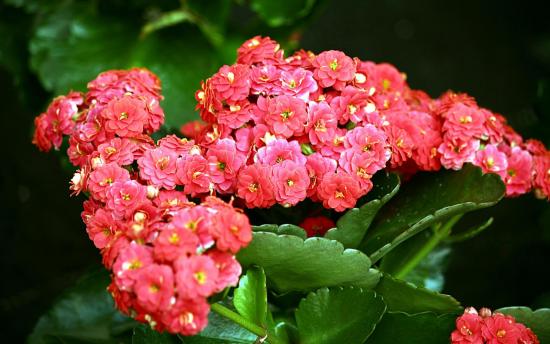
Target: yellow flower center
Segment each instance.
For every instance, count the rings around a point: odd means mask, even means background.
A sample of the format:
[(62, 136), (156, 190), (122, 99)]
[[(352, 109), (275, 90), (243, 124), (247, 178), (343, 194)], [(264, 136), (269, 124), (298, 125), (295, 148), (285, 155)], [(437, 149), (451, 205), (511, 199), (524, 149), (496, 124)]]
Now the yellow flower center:
[(334, 71), (338, 68), (338, 62), (335, 58), (329, 65), (330, 69)]
[(199, 272), (194, 273), (194, 277), (198, 284), (201, 285), (205, 284), (207, 281), (207, 277), (206, 273), (202, 271), (197, 271)]

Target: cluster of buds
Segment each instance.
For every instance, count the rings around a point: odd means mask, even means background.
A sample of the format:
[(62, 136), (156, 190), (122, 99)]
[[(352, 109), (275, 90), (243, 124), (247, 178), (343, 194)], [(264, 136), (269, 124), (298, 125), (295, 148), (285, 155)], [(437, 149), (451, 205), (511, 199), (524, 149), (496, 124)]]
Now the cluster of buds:
[(522, 324), (515, 321), (514, 317), (495, 312), (494, 314), (488, 308), (482, 308), (478, 311), (470, 306), (463, 312), (465, 313), (456, 319), (456, 328), (451, 335), (451, 344), (539, 344), (539, 340), (531, 330)]
[[(139, 321), (148, 323), (157, 330), (190, 335), (200, 332), (206, 325), (210, 307), (207, 298), (237, 284), (242, 269), (234, 255), (252, 239), (250, 223), (247, 216), (230, 204), (203, 192), (210, 190), (208, 181), (196, 203), (191, 202), (184, 191), (187, 175), (181, 166), (192, 161), (200, 148), (184, 139), (173, 136), (162, 139), (156, 143), (149, 135), (158, 129), (163, 122), (164, 116), (159, 104), (161, 98), (159, 80), (150, 72), (143, 69), (133, 69), (129, 71), (111, 71), (103, 73), (89, 83), (86, 95), (74, 92), (54, 100), (45, 113), (37, 118), (34, 142), (43, 150), (60, 147), (64, 135), (69, 136), (68, 154), (72, 163), (80, 168), (72, 179), (71, 188), (75, 194), (83, 192), (90, 196), (84, 203), (82, 215), (89, 237), (101, 252), (104, 264), (112, 273), (112, 282), (109, 288), (119, 309)], [(190, 178), (199, 175), (192, 171)]]

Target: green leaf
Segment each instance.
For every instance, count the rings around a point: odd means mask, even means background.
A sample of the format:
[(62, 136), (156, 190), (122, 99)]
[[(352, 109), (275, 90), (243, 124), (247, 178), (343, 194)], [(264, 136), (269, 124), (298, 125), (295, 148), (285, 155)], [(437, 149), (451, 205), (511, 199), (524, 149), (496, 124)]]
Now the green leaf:
[(449, 343), (451, 333), (455, 327), (455, 321), (457, 316), (454, 314), (447, 314), (439, 315), (429, 312), (414, 314), (410, 314), (399, 312), (387, 312), (384, 316), (374, 332), (365, 343), (368, 344), (434, 344)]
[(521, 323), (530, 328), (537, 336), (541, 344), (542, 343), (550, 343), (550, 308), (542, 308), (535, 311), (527, 307), (507, 307), (496, 310), (495, 312), (499, 312), (504, 314), (513, 316), (517, 322)]
[(364, 342), (374, 330), (375, 326), (381, 319), (386, 309), (383, 299), (374, 292), (355, 287), (327, 289), (323, 288), (311, 293), (301, 301), (295, 313), (301, 344), (327, 344), (336, 343), (359, 344)]
[(257, 336), (233, 322), (221, 316), (214, 312), (210, 312), (208, 318), (208, 326), (201, 332), (197, 335), (188, 337), (180, 336), (181, 341), (186, 344), (250, 344), (255, 343)]
[(54, 338), (58, 342), (83, 342), (112, 343), (116, 342), (114, 327), (121, 329), (134, 327), (134, 321), (120, 316), (114, 305), (111, 295), (107, 292), (106, 288), (110, 281), (107, 271), (103, 269), (97, 272), (89, 274), (78, 281), (75, 286), (62, 295), (48, 312), (40, 318), (28, 339), (29, 344), (51, 343)]
[(284, 235), (282, 234), (297, 236), (303, 239), (307, 239), (307, 234), (304, 229), (298, 226), (290, 224), (284, 224), (279, 226), (274, 224), (265, 224), (258, 226), (252, 226), (253, 231), (258, 232), (269, 232), (274, 233), (280, 235)]
[(260, 18), (270, 26), (275, 27), (291, 24), (294, 21), (307, 15), (311, 10), (316, 1), (317, 0), (280, 0), (276, 1), (268, 0), (252, 0), (251, 5), (252, 9), (257, 12)]
[(362, 251), (368, 253), (375, 262), (398, 245), (429, 226), (455, 215), (491, 206), (498, 202), (504, 195), (505, 187), (499, 176), (494, 174), (482, 174), (481, 170), (477, 167), (467, 164), (459, 171), (446, 170), (435, 173), (425, 173), (414, 177), (414, 181), (403, 186), (401, 192), (383, 207), (376, 218), (371, 229), (365, 236), (360, 247)]
[(263, 327), (266, 327), (267, 314), (268, 310), (267, 301), (266, 276), (262, 268), (253, 266), (249, 268), (245, 276), (241, 277), (238, 288), (234, 292), (233, 304), (237, 310), (242, 316), (256, 324)]
[(140, 28), (142, 24), (135, 16), (118, 16), (108, 13), (99, 13), (95, 2), (68, 2), (41, 17), (30, 43), (31, 64), (45, 88), (57, 94), (63, 94), (71, 90), (85, 90), (86, 83), (105, 70), (135, 67), (146, 67), (158, 75), (162, 82), (164, 99), (162, 103), (166, 116), (166, 124), (171, 127), (178, 127), (186, 121), (196, 118), (194, 93), (200, 86), (200, 80), (209, 76), (220, 63), (216, 53), (193, 25), (183, 25), (153, 33), (140, 40)]
[(396, 194), (400, 187), (399, 177), (395, 174), (380, 173), (376, 175), (373, 182), (374, 186), (368, 196), (372, 197), (370, 201), (358, 208), (354, 208), (347, 211), (337, 222), (337, 227), (329, 230), (325, 235), (326, 238), (339, 241), (347, 248), (356, 248), (361, 242), (369, 227), (379, 210), (385, 204)]
[(387, 274), (383, 274), (382, 278), (374, 290), (382, 296), (388, 307), (388, 311), (395, 312), (417, 313), (429, 311), (439, 314), (448, 313), (454, 313), (458, 314), (463, 310), (459, 302), (449, 295), (439, 293), (420, 287), (415, 286), (411, 283), (396, 279)]
[(176, 335), (172, 335), (166, 332), (162, 333), (157, 332), (152, 329), (147, 325), (142, 324), (135, 327), (133, 331), (132, 340), (132, 344), (172, 344), (181, 343), (181, 342)]
[(326, 286), (355, 285), (369, 289), (375, 286), (379, 278), (379, 272), (370, 268), (371, 264), (369, 258), (359, 251), (352, 249), (345, 249), (339, 242), (323, 238), (315, 237), (304, 240), (298, 237), (290, 235), (278, 235), (266, 232), (254, 232), (252, 241), (249, 246), (240, 251), (237, 257), (241, 264), (245, 267), (256, 265), (263, 267), (270, 285), (278, 292), (297, 291), (308, 291)]
[(482, 232), (487, 228), (493, 223), (493, 218), (491, 217), (485, 222), (477, 226), (471, 228), (467, 230), (450, 236), (444, 240), (445, 242), (450, 243), (454, 243), (463, 241), (468, 240), (476, 236)]

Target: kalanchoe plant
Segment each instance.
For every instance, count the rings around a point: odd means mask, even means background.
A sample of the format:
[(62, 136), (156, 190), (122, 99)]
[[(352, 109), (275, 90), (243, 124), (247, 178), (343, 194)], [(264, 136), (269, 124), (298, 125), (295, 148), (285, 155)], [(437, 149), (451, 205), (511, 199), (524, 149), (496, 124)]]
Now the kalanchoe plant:
[[(406, 275), (442, 241), (463, 239), (474, 233), (451, 234), (454, 225), (464, 213), (496, 204), (503, 196), (514, 197), (534, 190), (540, 198), (550, 198), (550, 153), (539, 141), (525, 140), (508, 125), (504, 117), (480, 107), (471, 96), (449, 92), (436, 99), (407, 85), (405, 75), (390, 65), (358, 60), (338, 51), (313, 52), (299, 51), (286, 58), (276, 41), (258, 35), (239, 47), (236, 64), (222, 67), (196, 93), (201, 120), (181, 126), (182, 138), (174, 133), (155, 140), (150, 136), (160, 129), (164, 118), (160, 81), (146, 69), (106, 71), (89, 83), (86, 94), (75, 92), (56, 98), (46, 111), (37, 118), (33, 142), (42, 150), (59, 149), (67, 136), (69, 159), (78, 169), (71, 182), (72, 193), (88, 195), (82, 215), (90, 239), (101, 252), (104, 265), (111, 273), (110, 292), (119, 311), (148, 326), (134, 328), (134, 340), (169, 342), (174, 338), (153, 331), (183, 335), (182, 342), (271, 343), (470, 343), (538, 343), (549, 336), (549, 326), (538, 323), (538, 313), (548, 315), (547, 310), (520, 313), (525, 325), (500, 312), (464, 310), (454, 298), (397, 279)], [(38, 324), (36, 338), (43, 332), (47, 319)]]

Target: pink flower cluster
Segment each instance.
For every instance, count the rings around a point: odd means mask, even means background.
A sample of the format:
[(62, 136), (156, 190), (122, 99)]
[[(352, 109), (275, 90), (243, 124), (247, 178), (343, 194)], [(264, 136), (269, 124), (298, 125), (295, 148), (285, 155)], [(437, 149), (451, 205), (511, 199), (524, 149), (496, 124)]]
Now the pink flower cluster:
[(481, 167), (485, 173), (496, 173), (504, 180), (508, 197), (519, 195), (534, 189), (542, 197), (550, 197), (550, 154), (539, 141), (525, 141), (508, 125), (503, 117), (477, 105), (474, 99), (466, 95), (449, 92), (434, 100), (424, 92), (410, 89), (403, 74), (389, 64), (378, 64), (349, 57), (338, 51), (326, 51), (317, 55), (302, 50), (286, 58), (276, 41), (258, 36), (246, 41), (238, 50), (237, 64), (221, 67), (218, 72), (204, 82), (196, 95), (201, 117), (206, 123), (191, 123), (181, 130), (205, 150), (204, 157), (209, 165), (201, 176), (208, 180), (219, 194), (236, 194), (247, 207), (269, 207), (277, 203), (286, 206), (292, 206), (307, 198), (320, 202), (326, 207), (340, 211), (353, 207), (358, 199), (372, 188), (371, 176), (383, 168), (410, 175), (418, 171), (435, 171), (442, 168), (458, 170), (467, 162)]
[(456, 328), (451, 335), (451, 344), (540, 344), (537, 336), (528, 328), (521, 323), (517, 323), (513, 317), (498, 313), (492, 313), (488, 308), (482, 308), (479, 312), (475, 309), (471, 307), (465, 310), (463, 315), (457, 318), (456, 323)]
[[(209, 157), (226, 156), (228, 151), (221, 144), (218, 152), (212, 148), (204, 158), (201, 149), (192, 142), (172, 136), (165, 137), (156, 144), (149, 135), (158, 129), (163, 122), (164, 116), (159, 104), (161, 98), (159, 80), (150, 72), (143, 69), (134, 69), (127, 71), (110, 71), (101, 74), (89, 84), (87, 94), (72, 92), (66, 96), (56, 98), (44, 114), (37, 117), (34, 141), (42, 151), (60, 147), (64, 135), (69, 136), (68, 154), (72, 163), (80, 168), (73, 177), (70, 188), (77, 194), (83, 191), (90, 196), (84, 203), (83, 219), (89, 236), (102, 255), (104, 265), (111, 270), (113, 280), (109, 288), (119, 309), (139, 321), (148, 323), (157, 330), (190, 335), (198, 333), (206, 326), (209, 309), (208, 297), (238, 283), (241, 268), (234, 255), (252, 240), (251, 227), (247, 216), (223, 201), (208, 194), (213, 190), (211, 177), (219, 177), (209, 171)], [(187, 195), (200, 196), (201, 204), (189, 202)]]

